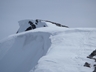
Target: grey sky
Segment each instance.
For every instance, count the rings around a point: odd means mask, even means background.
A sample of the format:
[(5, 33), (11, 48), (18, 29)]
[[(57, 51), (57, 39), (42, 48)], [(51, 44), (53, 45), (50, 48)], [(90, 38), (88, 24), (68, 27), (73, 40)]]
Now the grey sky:
[(28, 19), (40, 19), (49, 20), (63, 24), (69, 26), (71, 28), (81, 28), (81, 27), (85, 28), (87, 27), (92, 28), (96, 28), (96, 0), (0, 0), (0, 41), (3, 37), (4, 38), (10, 35), (15, 33), (18, 29), (19, 27), (18, 22), (19, 20)]

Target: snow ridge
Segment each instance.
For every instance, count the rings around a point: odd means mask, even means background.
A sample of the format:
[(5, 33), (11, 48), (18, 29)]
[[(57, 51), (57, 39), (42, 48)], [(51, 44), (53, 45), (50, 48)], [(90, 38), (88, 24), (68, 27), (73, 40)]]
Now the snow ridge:
[[(36, 70), (30, 72), (92, 72), (93, 70), (94, 60), (91, 60), (86, 57), (89, 55), (95, 48), (96, 50), (96, 28), (95, 30), (93, 29), (75, 29), (71, 30), (67, 30), (59, 32), (57, 32), (53, 33), (51, 37), (50, 36), (51, 40), (51, 46), (48, 51), (45, 57), (44, 55), (39, 61), (38, 64), (35, 69)], [(86, 62), (89, 62), (91, 64), (91, 68), (84, 67), (84, 63)]]
[[(8, 39), (4, 41), (0, 42), (0, 72), (92, 72), (94, 68), (93, 69), (93, 65), (95, 62), (87, 58), (88, 55), (95, 49), (96, 49), (96, 29), (91, 28), (84, 28), (86, 29), (80, 28), (69, 28), (51, 27), (48, 27), (44, 28), (40, 28), (32, 30), (26, 32), (22, 32), (8, 37)], [(89, 62), (91, 64), (91, 68), (85, 67), (84, 68), (84, 64), (85, 62)]]
[(62, 25), (59, 23), (53, 22), (51, 21), (38, 19), (34, 20), (28, 20), (30, 19), (26, 20), (23, 20), (19, 21), (19, 25), (20, 27), (18, 31), (16, 32), (18, 33), (31, 30), (42, 27), (63, 27), (68, 28), (68, 26)]

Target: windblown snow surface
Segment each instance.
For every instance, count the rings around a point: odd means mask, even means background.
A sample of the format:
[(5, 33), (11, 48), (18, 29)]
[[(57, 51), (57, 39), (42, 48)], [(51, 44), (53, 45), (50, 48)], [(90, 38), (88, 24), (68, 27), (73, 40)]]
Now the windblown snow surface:
[[(95, 63), (94, 60), (93, 60), (86, 58), (95, 48), (96, 50), (96, 29), (90, 28), (70, 28), (52, 27), (45, 27), (43, 28), (39, 28), (25, 32), (23, 32), (9, 36), (8, 38), (0, 42), (0, 72), (91, 72), (94, 70), (93, 65)], [(91, 67), (85, 67), (83, 66), (85, 62), (89, 62), (91, 65)]]

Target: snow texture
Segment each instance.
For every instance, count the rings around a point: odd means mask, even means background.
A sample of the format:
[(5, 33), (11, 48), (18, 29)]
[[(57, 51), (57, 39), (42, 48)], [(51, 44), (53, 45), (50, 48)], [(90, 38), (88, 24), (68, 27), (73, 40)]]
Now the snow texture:
[[(93, 65), (95, 64), (94, 60), (87, 59), (86, 57), (95, 49), (96, 49), (96, 30), (88, 29), (72, 29), (74, 30), (69, 30), (61, 31), (53, 33), (50, 37), (51, 41), (51, 46), (48, 51), (45, 57), (44, 55), (38, 62), (38, 64), (34, 69), (34, 70), (29, 71), (32, 72), (92, 72), (94, 70)], [(84, 68), (84, 64), (85, 62), (89, 62), (91, 64), (91, 68), (85, 67)]]
[[(9, 36), (7, 39), (0, 42), (0, 72), (91, 72), (94, 70), (93, 65), (95, 63), (94, 60), (88, 59), (87, 57), (95, 48), (96, 50), (96, 29), (90, 28), (84, 28), (86, 29), (80, 28), (63, 28), (52, 26), (51, 27), (41, 28), (39, 28), (25, 32), (23, 32)], [(90, 68), (86, 67), (84, 67), (84, 63), (87, 62), (91, 64), (91, 66)]]

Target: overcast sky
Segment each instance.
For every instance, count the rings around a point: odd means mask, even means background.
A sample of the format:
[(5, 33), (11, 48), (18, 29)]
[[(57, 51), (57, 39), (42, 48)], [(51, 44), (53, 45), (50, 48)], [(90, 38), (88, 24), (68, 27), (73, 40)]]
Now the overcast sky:
[(17, 31), (19, 27), (18, 22), (19, 20), (28, 19), (41, 19), (48, 20), (56, 22), (69, 26), (71, 28), (96, 28), (96, 0), (0, 0), (0, 40), (7, 37), (8, 36), (12, 34), (16, 33), (16, 31)]

